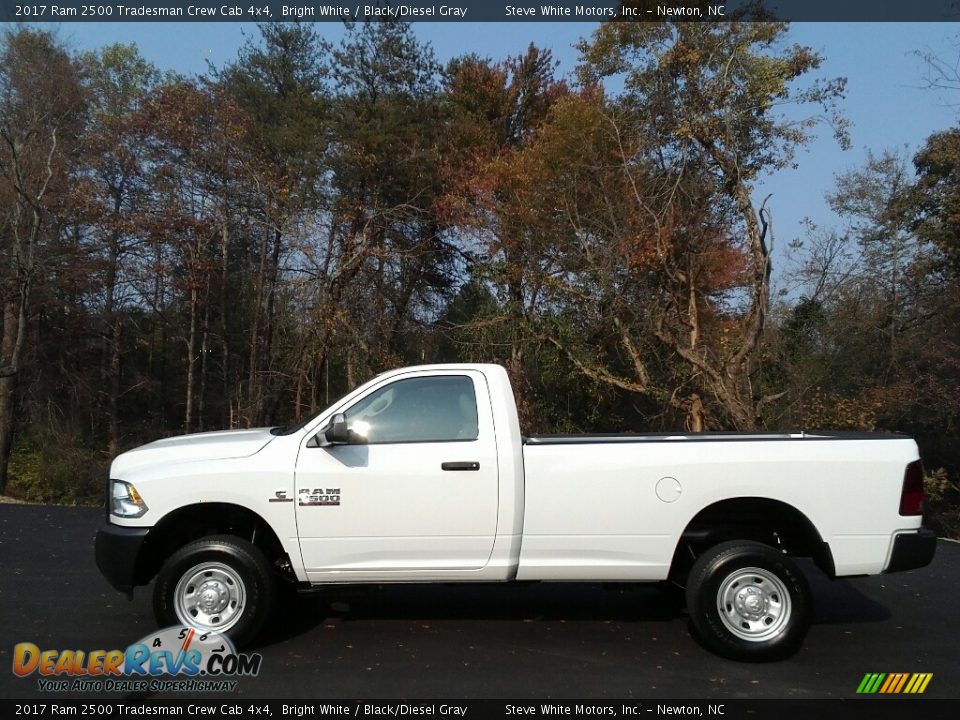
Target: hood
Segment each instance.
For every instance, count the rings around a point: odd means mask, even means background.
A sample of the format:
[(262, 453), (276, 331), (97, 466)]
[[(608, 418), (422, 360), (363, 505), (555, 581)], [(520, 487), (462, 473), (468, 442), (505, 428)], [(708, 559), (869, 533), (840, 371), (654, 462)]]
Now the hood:
[(111, 477), (119, 479), (132, 470), (148, 465), (177, 463), (202, 460), (215, 460), (247, 457), (258, 452), (277, 436), (272, 435), (269, 428), (257, 428), (189, 434), (158, 440), (123, 453), (115, 458), (111, 467)]

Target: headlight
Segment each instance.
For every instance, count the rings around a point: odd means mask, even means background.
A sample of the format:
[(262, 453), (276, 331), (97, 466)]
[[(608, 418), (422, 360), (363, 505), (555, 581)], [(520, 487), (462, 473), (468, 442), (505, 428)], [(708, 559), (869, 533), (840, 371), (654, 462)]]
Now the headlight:
[(138, 518), (145, 514), (148, 508), (134, 486), (127, 482), (116, 480), (111, 480), (111, 514), (124, 518)]

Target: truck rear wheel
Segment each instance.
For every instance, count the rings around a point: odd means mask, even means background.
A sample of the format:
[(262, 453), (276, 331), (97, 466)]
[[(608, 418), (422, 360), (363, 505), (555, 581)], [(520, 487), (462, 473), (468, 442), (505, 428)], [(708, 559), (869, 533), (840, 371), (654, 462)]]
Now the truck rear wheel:
[(704, 645), (720, 655), (743, 661), (765, 661), (787, 657), (798, 649), (808, 631), (812, 612), (812, 596), (806, 579), (798, 567), (789, 558), (764, 544), (745, 541), (733, 541), (720, 544), (708, 550), (697, 559), (689, 573), (686, 595), (693, 632)]
[(210, 536), (192, 542), (176, 551), (166, 562), (157, 577), (154, 590), (153, 605), (157, 621), (161, 626), (184, 625), (202, 631), (215, 631), (228, 637), (239, 647), (253, 638), (269, 615), (274, 593), (274, 584), (269, 563), (259, 549), (246, 541), (232, 536)]

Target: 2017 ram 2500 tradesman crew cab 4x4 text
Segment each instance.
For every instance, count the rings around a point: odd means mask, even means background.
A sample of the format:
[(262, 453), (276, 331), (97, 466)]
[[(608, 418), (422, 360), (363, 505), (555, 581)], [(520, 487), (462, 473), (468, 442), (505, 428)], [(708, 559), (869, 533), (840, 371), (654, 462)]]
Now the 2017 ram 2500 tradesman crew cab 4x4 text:
[(522, 436), (508, 375), (500, 366), (471, 364), (411, 367), (380, 374), (319, 414), (294, 427), (202, 433), (160, 440), (119, 455), (112, 464), (108, 490), (108, 522), (97, 534), (96, 557), (101, 571), (117, 589), (128, 593), (155, 578), (154, 607), (159, 623), (222, 632), (243, 644), (266, 620), (279, 581), (303, 588), (332, 583), (540, 581), (675, 581), (684, 586), (693, 631), (713, 651), (740, 659), (770, 659), (796, 650), (808, 629), (812, 610), (809, 586), (791, 556), (808, 556), (830, 577), (876, 574), (920, 567), (931, 562), (937, 538), (921, 527), (922, 471), (915, 442), (906, 436), (864, 433)]

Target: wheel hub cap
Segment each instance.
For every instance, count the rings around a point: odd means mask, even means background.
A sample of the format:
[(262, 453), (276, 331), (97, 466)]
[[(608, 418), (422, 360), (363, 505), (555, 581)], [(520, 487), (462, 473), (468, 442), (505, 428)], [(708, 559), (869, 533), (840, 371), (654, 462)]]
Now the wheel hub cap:
[(768, 606), (768, 600), (762, 592), (753, 586), (748, 586), (737, 592), (735, 604), (737, 611), (741, 616), (752, 619), (758, 618)]
[(228, 602), (228, 594), (224, 585), (217, 581), (207, 581), (201, 585), (198, 593), (199, 597), (198, 604), (207, 614), (221, 611), (225, 608)]
[(790, 595), (783, 581), (774, 573), (766, 569), (753, 567), (736, 570), (725, 578), (718, 589), (717, 606), (720, 618), (727, 630), (740, 639), (755, 642), (766, 641), (785, 631), (788, 625), (792, 610)]
[(174, 591), (174, 607), (177, 618), (182, 624), (202, 630), (216, 630), (223, 633), (234, 625), (241, 619), (245, 607), (246, 591), (244, 583), (238, 572), (226, 564), (215, 562), (204, 562), (190, 568), (181, 577)]

